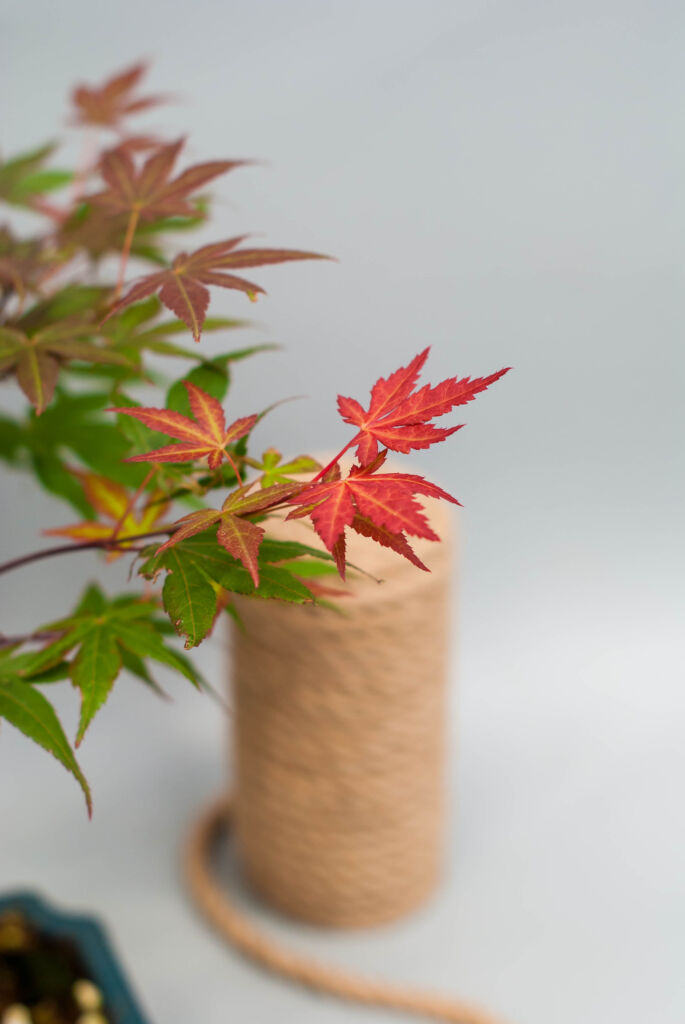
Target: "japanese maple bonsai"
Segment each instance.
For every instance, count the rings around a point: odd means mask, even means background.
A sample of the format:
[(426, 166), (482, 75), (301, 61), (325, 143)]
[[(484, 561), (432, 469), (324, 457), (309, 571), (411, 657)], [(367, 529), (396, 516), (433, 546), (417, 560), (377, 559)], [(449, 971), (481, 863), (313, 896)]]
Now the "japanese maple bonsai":
[[(321, 599), (320, 573), (346, 573), (345, 530), (350, 529), (371, 538), (425, 570), (407, 538), (415, 536), (437, 541), (416, 496), (457, 500), (421, 476), (384, 470), (387, 451), (406, 453), (446, 440), (459, 426), (438, 427), (431, 421), (474, 398), (507, 371), (416, 387), (429, 348), (373, 386), (368, 408), (351, 398), (338, 397), (339, 413), (352, 428), (349, 443), (323, 468), (311, 455), (285, 459), (272, 447), (257, 456), (250, 449), (251, 430), (267, 412), (224, 411), (231, 365), (269, 345), (209, 352), (203, 333), (223, 335), (243, 324), (239, 320), (207, 317), (211, 287), (235, 290), (254, 300), (264, 289), (237, 273), (256, 266), (323, 257), (307, 251), (251, 247), (244, 235), (169, 256), (167, 238), (204, 224), (210, 211), (204, 187), (247, 161), (211, 161), (176, 171), (184, 140), (168, 142), (128, 130), (129, 118), (161, 101), (137, 93), (145, 68), (139, 64), (97, 87), (79, 86), (72, 95), (76, 123), (87, 132), (86, 158), (74, 174), (52, 166), (54, 147), (48, 145), (0, 164), (0, 197), (5, 202), (41, 217), (42, 231), (22, 238), (8, 225), (0, 228), (0, 374), (20, 387), (31, 405), (23, 417), (0, 416), (0, 457), (32, 473), (38, 485), (72, 505), (82, 520), (43, 531), (66, 541), (4, 563), (1, 573), (41, 559), (97, 547), (109, 561), (129, 556), (141, 585), (138, 590), (107, 597), (97, 584), (87, 585), (75, 609), (59, 608), (50, 623), (29, 623), (22, 636), (3, 636), (0, 645), (0, 715), (54, 755), (79, 781), (91, 810), (91, 792), (42, 684), (70, 679), (82, 699), (76, 747), (123, 670), (155, 688), (152, 662), (170, 666), (198, 687), (203, 683), (191, 659), (175, 648), (174, 633), (184, 638), (186, 651), (203, 642), (234, 594), (299, 603)], [(325, 547), (269, 536), (269, 515), (308, 518)], [(133, 393), (164, 380), (153, 357), (185, 361), (188, 368), (178, 380), (171, 374), (162, 407), (141, 405)], [(131, 262), (153, 268), (129, 283)], [(340, 458), (353, 449), (356, 461), (344, 472)], [(184, 333), (200, 345), (180, 345)]]

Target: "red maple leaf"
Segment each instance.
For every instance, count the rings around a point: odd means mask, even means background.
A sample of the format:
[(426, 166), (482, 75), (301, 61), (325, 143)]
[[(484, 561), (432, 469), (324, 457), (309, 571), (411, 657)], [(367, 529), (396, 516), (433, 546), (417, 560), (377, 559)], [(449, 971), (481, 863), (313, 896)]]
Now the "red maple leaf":
[(184, 516), (175, 524), (177, 528), (171, 538), (158, 549), (158, 553), (217, 524), (217, 540), (231, 555), (243, 564), (250, 574), (256, 587), (259, 583), (258, 562), (258, 552), (265, 530), (245, 516), (261, 514), (291, 498), (304, 485), (294, 482), (274, 484), (250, 494), (252, 484), (238, 488), (227, 497), (220, 509), (202, 509)]
[(341, 478), (338, 466), (325, 479), (306, 485), (289, 503), (300, 507), (289, 514), (288, 519), (308, 515), (327, 549), (333, 554), (341, 576), (345, 575), (345, 528), (350, 527), (360, 534), (368, 536), (403, 555), (421, 568), (426, 568), (412, 550), (406, 538), (407, 534), (435, 541), (440, 539), (429, 525), (422, 507), (414, 498), (415, 493), (460, 504), (450, 494), (420, 476), (406, 473), (377, 473), (387, 457), (384, 451), (371, 463), (364, 466), (353, 466), (347, 478)]
[(100, 162), (100, 170), (108, 188), (89, 197), (90, 201), (104, 208), (112, 214), (135, 213), (141, 221), (173, 216), (197, 216), (197, 208), (188, 201), (188, 196), (216, 177), (248, 162), (240, 160), (206, 162), (192, 166), (171, 180), (173, 167), (185, 140), (181, 139), (173, 143), (156, 147), (151, 155), (138, 167), (133, 157), (130, 144), (124, 143), (105, 152)]
[(378, 444), (397, 452), (406, 453), (413, 449), (423, 449), (444, 440), (464, 424), (448, 428), (438, 428), (429, 421), (435, 417), (443, 415), (454, 407), (469, 402), (507, 372), (509, 367), (483, 378), (450, 378), (433, 387), (428, 384), (414, 392), (418, 377), (430, 350), (429, 346), (406, 366), (396, 371), (386, 379), (380, 378), (373, 387), (368, 411), (355, 399), (338, 396), (338, 406), (342, 419), (360, 429), (346, 448), (357, 446), (357, 457), (362, 465), (372, 462), (378, 452)]
[(113, 408), (107, 411), (132, 416), (151, 429), (179, 439), (181, 443), (169, 445), (123, 460), (130, 462), (170, 462), (181, 463), (207, 457), (210, 469), (218, 468), (225, 457), (230, 460), (225, 450), (228, 444), (238, 440), (250, 431), (258, 419), (257, 414), (240, 418), (227, 427), (222, 406), (216, 399), (189, 381), (182, 381), (187, 392), (194, 419), (190, 419), (175, 411), (145, 407), (131, 407)]
[(79, 85), (72, 91), (72, 100), (76, 108), (76, 122), (85, 125), (116, 127), (121, 119), (130, 114), (138, 113), (164, 101), (161, 96), (135, 97), (134, 91), (147, 69), (146, 63), (139, 63), (111, 77), (100, 86)]
[(258, 248), (237, 249), (246, 236), (242, 236), (202, 247), (191, 254), (181, 253), (174, 260), (170, 268), (143, 277), (111, 308), (106, 319), (134, 303), (158, 292), (162, 302), (191, 328), (195, 341), (199, 341), (210, 298), (208, 284), (245, 292), (252, 298), (264, 289), (226, 270), (308, 259), (328, 259), (320, 254), (295, 250)]

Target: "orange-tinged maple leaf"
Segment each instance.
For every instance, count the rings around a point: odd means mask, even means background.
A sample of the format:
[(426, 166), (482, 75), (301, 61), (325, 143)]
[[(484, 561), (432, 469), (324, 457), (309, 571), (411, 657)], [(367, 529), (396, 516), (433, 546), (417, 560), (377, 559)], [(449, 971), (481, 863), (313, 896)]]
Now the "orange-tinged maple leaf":
[(7, 226), (2, 226), (0, 230), (0, 291), (5, 302), (13, 291), (22, 302), (29, 291), (38, 291), (42, 280), (60, 263), (57, 256), (46, 247), (43, 240), (39, 238), (27, 239), (16, 238)]
[(250, 574), (256, 587), (259, 583), (258, 558), (259, 549), (265, 530), (245, 517), (252, 515), (262, 515), (270, 509), (292, 498), (305, 485), (294, 482), (277, 484), (249, 494), (252, 484), (238, 488), (227, 497), (220, 509), (202, 509), (184, 516), (175, 524), (176, 528), (172, 536), (158, 549), (157, 554), (190, 537), (202, 532), (218, 524), (217, 540), (231, 555), (243, 564)]
[(125, 116), (143, 111), (164, 101), (161, 96), (135, 97), (134, 92), (147, 69), (146, 63), (139, 63), (111, 77), (100, 86), (79, 85), (72, 91), (72, 100), (76, 108), (76, 123), (103, 127), (117, 127), (121, 119)]
[(51, 325), (29, 336), (14, 328), (0, 327), (0, 377), (14, 371), (19, 385), (40, 416), (53, 396), (62, 363), (74, 359), (89, 362), (129, 366), (129, 361), (121, 354), (98, 346), (82, 339), (94, 333), (93, 324), (66, 321), (62, 323)]
[[(146, 533), (156, 527), (169, 509), (170, 503), (164, 500), (163, 492), (151, 492), (142, 508), (135, 510), (135, 495), (118, 483), (93, 473), (77, 473), (81, 481), (86, 499), (101, 516), (101, 520), (85, 521), (67, 526), (43, 530), (44, 535), (67, 537), (77, 541), (106, 540), (120, 540)], [(122, 549), (109, 552), (107, 558), (111, 560), (117, 559), (124, 553), (126, 545), (122, 543)]]
[(188, 196), (218, 176), (246, 163), (244, 160), (214, 161), (194, 165), (173, 179), (169, 177), (185, 140), (181, 139), (174, 143), (158, 146), (138, 169), (129, 146), (124, 144), (105, 152), (100, 163), (101, 173), (108, 187), (103, 191), (89, 197), (90, 201), (103, 207), (112, 214), (136, 212), (139, 220), (151, 220), (172, 216), (197, 216), (197, 208), (188, 201)]
[(467, 403), (508, 372), (509, 367), (482, 378), (449, 378), (436, 386), (426, 385), (417, 391), (413, 391), (430, 349), (426, 348), (405, 367), (401, 368), (387, 378), (380, 378), (373, 387), (369, 407), (366, 411), (356, 399), (338, 396), (338, 409), (344, 421), (360, 428), (348, 447), (357, 446), (357, 457), (362, 464), (368, 464), (377, 456), (379, 444), (396, 452), (407, 453), (413, 449), (424, 449), (437, 442), (443, 441), (463, 425), (439, 429), (429, 421), (448, 412), (454, 407)]
[(178, 439), (180, 443), (167, 446), (123, 460), (130, 462), (187, 462), (207, 457), (210, 469), (218, 468), (228, 455), (225, 450), (227, 445), (238, 440), (250, 431), (258, 419), (257, 414), (239, 418), (227, 427), (223, 408), (217, 400), (190, 381), (183, 381), (195, 420), (171, 410), (146, 407), (134, 407), (112, 408), (107, 411), (132, 416), (151, 429)]
[(190, 254), (180, 253), (169, 268), (145, 276), (132, 286), (124, 296), (112, 306), (106, 319), (134, 303), (156, 293), (164, 304), (189, 326), (195, 340), (199, 341), (210, 298), (208, 284), (242, 291), (252, 298), (265, 291), (260, 286), (228, 271), (239, 268), (254, 267), (306, 259), (329, 259), (321, 254), (295, 250), (259, 248), (237, 249), (247, 236), (240, 236), (225, 241), (204, 246)]
[(459, 505), (457, 499), (419, 475), (404, 473), (377, 473), (386, 457), (385, 451), (372, 463), (362, 467), (354, 465), (346, 478), (329, 479), (307, 485), (288, 503), (303, 507), (290, 513), (288, 518), (300, 517), (304, 513), (310, 517), (319, 536), (336, 560), (341, 576), (344, 576), (345, 560), (344, 538), (345, 528), (349, 527), (390, 547), (424, 568), (406, 540), (407, 534), (435, 541), (440, 539), (429, 525), (422, 507), (414, 498), (415, 494), (444, 499)]

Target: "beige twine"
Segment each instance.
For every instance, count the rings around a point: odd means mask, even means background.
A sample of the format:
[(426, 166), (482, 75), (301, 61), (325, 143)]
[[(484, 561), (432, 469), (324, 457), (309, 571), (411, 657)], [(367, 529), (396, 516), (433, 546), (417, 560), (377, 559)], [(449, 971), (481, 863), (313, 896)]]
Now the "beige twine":
[(326, 926), (355, 927), (377, 924), (401, 916), (424, 902), (438, 878), (443, 844), (444, 804), (444, 731), (447, 670), (449, 589), (452, 563), (450, 517), (443, 507), (431, 502), (431, 522), (445, 541), (439, 545), (420, 540), (414, 548), (433, 571), (425, 574), (390, 551), (355, 537), (348, 556), (385, 581), (382, 585), (368, 577), (354, 578), (343, 616), (325, 608), (240, 599), (237, 606), (244, 626), (233, 630), (232, 655), (234, 798), (213, 803), (192, 831), (187, 860), (188, 881), (195, 900), (214, 926), (243, 952), (273, 970), (309, 986), (344, 998), (461, 1024), (494, 1024), (491, 1017), (463, 1004), (359, 979), (284, 951), (260, 933), (237, 911), (211, 876), (207, 858), (215, 834), (229, 818), (235, 827), (238, 853), (248, 882), (272, 905), (296, 918)]
[(222, 797), (210, 805), (195, 822), (188, 837), (184, 868), (190, 893), (197, 907), (215, 929), (245, 956), (259, 963), (268, 970), (297, 983), (343, 1000), (384, 1008), (415, 1016), (457, 1024), (504, 1024), (483, 1010), (457, 1000), (385, 984), (362, 978), (290, 952), (259, 931), (233, 904), (230, 898), (214, 878), (210, 866), (211, 847), (219, 834), (230, 822), (232, 809), (229, 799)]

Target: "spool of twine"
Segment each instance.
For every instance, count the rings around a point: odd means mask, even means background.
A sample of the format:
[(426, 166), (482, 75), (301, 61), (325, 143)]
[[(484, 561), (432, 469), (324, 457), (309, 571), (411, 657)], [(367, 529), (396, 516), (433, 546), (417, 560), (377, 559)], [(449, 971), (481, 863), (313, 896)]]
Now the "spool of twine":
[[(345, 588), (347, 596), (336, 599), (341, 611), (243, 598), (235, 603), (243, 625), (232, 627), (233, 740), (236, 844), (246, 877), (268, 902), (287, 914), (312, 923), (346, 928), (378, 924), (406, 914), (424, 901), (435, 885), (441, 862), (444, 823), (445, 699), (447, 673), (449, 592), (453, 549), (450, 511), (437, 503), (430, 510), (431, 523), (444, 542), (419, 541), (412, 546), (432, 572), (423, 572), (393, 552), (354, 534), (347, 557), (383, 582), (355, 573)], [(299, 524), (302, 539), (312, 544), (313, 534), (303, 524), (288, 523), (288, 537)]]
[[(185, 872), (190, 893), (199, 910), (220, 934), (246, 956), (287, 979), (334, 997), (451, 1024), (499, 1024), (487, 1011), (460, 1000), (357, 976), (292, 952), (254, 926), (212, 873), (212, 847), (227, 827), (234, 829), (244, 872), (254, 887), (275, 907), (305, 921), (343, 927), (369, 925), (395, 918), (418, 906), (432, 891), (440, 870), (444, 821), (445, 705), (448, 647), (449, 595), (454, 536), (449, 511), (430, 502), (430, 521), (444, 543), (417, 542), (412, 546), (433, 572), (422, 572), (398, 556), (354, 535), (348, 557), (384, 583), (358, 575), (348, 584), (349, 596), (339, 600), (343, 614), (320, 607), (290, 606), (244, 598), (237, 601), (244, 628), (234, 626), (232, 664), (234, 793), (214, 800), (192, 825), (186, 849)], [(298, 538), (312, 545), (313, 534), (306, 532)], [(293, 538), (293, 522), (283, 535)]]

